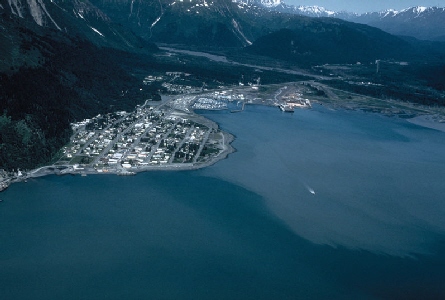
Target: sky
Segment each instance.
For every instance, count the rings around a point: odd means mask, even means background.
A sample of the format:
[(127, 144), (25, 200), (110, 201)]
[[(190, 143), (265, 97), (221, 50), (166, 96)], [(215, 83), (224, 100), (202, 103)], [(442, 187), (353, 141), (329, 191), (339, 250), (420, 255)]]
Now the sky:
[(372, 1), (364, 0), (283, 0), (281, 1), (289, 5), (316, 5), (325, 7), (327, 9), (335, 11), (340, 11), (344, 10), (346, 11), (360, 13), (376, 11), (380, 11), (388, 9), (394, 9), (399, 10), (414, 6), (432, 6), (445, 7), (445, 0), (370, 0)]

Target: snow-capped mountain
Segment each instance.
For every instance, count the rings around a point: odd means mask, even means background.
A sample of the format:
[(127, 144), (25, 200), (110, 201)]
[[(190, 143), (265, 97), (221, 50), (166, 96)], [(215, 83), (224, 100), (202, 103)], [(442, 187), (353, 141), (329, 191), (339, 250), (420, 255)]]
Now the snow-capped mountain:
[(261, 0), (257, 1), (260, 2), (263, 6), (268, 7), (275, 7), (281, 4), (281, 1), (279, 0)]
[(380, 12), (367, 13), (348, 19), (351, 21), (370, 25), (391, 33), (396, 35), (413, 36), (419, 39), (428, 40), (445, 41), (445, 8), (435, 7), (427, 7), (417, 6), (398, 11), (394, 10), (388, 10)]
[[(271, 11), (275, 11), (283, 13), (297, 14), (306, 16), (315, 17), (331, 17), (338, 13), (337, 12), (329, 10), (323, 7), (319, 6), (299, 6), (289, 5), (284, 2), (280, 0), (233, 0), (233, 2), (239, 3), (243, 3), (249, 5), (253, 5), (267, 9)], [(343, 14), (344, 12), (340, 12)]]
[(300, 6), (288, 5), (281, 1), (274, 1), (277, 5), (264, 4), (262, 0), (252, 0), (255, 4), (263, 7), (263, 8), (282, 13), (297, 14), (312, 17), (329, 17), (338, 18), (353, 22), (365, 24), (381, 29), (395, 35), (412, 36), (424, 40), (428, 40), (445, 41), (445, 8), (416, 6), (405, 9), (399, 11), (391, 9), (379, 12), (371, 12), (359, 14), (343, 11), (336, 12), (319, 6)]
[(415, 20), (429, 21), (433, 21), (437, 17), (445, 15), (445, 8), (433, 7), (428, 7), (418, 6), (416, 7), (412, 7), (398, 11), (393, 9), (390, 9), (378, 12), (370, 12), (358, 15), (353, 16), (349, 19), (363, 23), (370, 23), (383, 21), (394, 20), (401, 22), (412, 22)]
[(277, 11), (285, 13), (290, 13), (303, 15), (313, 17), (331, 17), (333, 16), (337, 13), (335, 12), (327, 9), (323, 7), (317, 6), (290, 6), (283, 3), (284, 4), (282, 4), (276, 8)]
[(416, 6), (418, 7), (412, 7), (398, 11), (393, 9), (390, 9), (378, 12), (371, 12), (365, 13), (359, 16), (362, 20), (369, 19), (369, 21), (385, 19), (391, 18), (402, 17), (406, 19), (420, 18), (424, 18), (433, 13), (444, 10), (444, 8), (430, 7)]
[(233, 2), (238, 3), (243, 3), (247, 5), (255, 5), (268, 8), (273, 8), (278, 6), (282, 4), (281, 0), (232, 0)]

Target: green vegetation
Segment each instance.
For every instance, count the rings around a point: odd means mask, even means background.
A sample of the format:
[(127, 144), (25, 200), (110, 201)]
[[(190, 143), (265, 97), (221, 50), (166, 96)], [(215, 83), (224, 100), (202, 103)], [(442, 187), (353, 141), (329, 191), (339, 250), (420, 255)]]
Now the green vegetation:
[(393, 99), (425, 105), (445, 106), (445, 99), (443, 94), (445, 78), (445, 67), (439, 63), (411, 62), (410, 63), (390, 61), (381, 61), (379, 64), (378, 73), (376, 64), (346, 66), (347, 68), (332, 65), (324, 68), (324, 71), (333, 73), (342, 77), (350, 77), (354, 76), (358, 79), (352, 80), (336, 79), (323, 81), (324, 83), (333, 87), (344, 90), (381, 99)]
[(209, 147), (205, 146), (202, 150), (200, 154), (200, 156), (205, 156), (213, 154), (215, 154), (219, 153), (219, 149), (211, 147)]
[(302, 66), (309, 66), (326, 63), (355, 63), (359, 61), (373, 62), (377, 59), (384, 59), (391, 58), (395, 56), (400, 57), (406, 56), (411, 51), (409, 43), (376, 29), (370, 27), (357, 24), (353, 26), (349, 23), (338, 20), (338, 22), (325, 20), (324, 22), (317, 20), (311, 20), (312, 26), (300, 23), (295, 25), (293, 29), (282, 29), (259, 38), (250, 46), (246, 48), (246, 51), (253, 54), (262, 55), (293, 62), (295, 64)]
[(86, 156), (75, 156), (70, 162), (70, 164), (74, 165), (75, 164), (90, 164), (93, 160), (93, 158)]

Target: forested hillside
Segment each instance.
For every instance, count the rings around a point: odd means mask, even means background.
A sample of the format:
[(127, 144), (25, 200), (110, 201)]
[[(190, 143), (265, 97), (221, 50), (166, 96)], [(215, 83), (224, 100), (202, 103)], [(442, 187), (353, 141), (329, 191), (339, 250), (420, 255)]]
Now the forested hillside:
[(109, 111), (132, 109), (137, 104), (153, 96), (151, 91), (139, 91), (141, 82), (119, 66), (116, 62), (123, 53), (111, 49), (99, 48), (87, 41), (72, 38), (56, 40), (53, 36), (26, 33), (27, 39), (20, 45), (20, 51), (25, 52), (31, 48), (42, 54), (40, 62), (31, 66), (25, 61), (21, 67), (12, 67), (7, 71), (0, 73), (0, 166), (7, 169), (16, 168), (26, 169), (34, 167), (40, 163), (48, 162), (67, 141), (71, 133), (69, 123)]

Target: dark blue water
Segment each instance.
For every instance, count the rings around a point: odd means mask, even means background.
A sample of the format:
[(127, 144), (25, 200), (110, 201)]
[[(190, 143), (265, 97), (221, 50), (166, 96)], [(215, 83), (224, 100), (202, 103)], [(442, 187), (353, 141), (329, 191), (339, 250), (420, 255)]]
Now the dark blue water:
[(445, 234), (445, 185), (441, 179), (445, 177), (445, 133), (416, 126), (399, 119), (352, 111), (331, 111), (318, 106), (313, 110), (298, 110), (293, 114), (280, 113), (273, 108), (253, 106), (244, 115), (214, 113), (207, 115), (222, 124), (223, 128), (238, 135), (234, 146), (240, 150), (225, 161), (212, 168), (205, 170), (205, 174), (215, 176), (242, 186), (261, 195), (265, 200), (267, 206), (297, 234), (317, 243), (338, 245), (403, 256), (412, 253), (429, 253), (428, 245), (435, 242), (438, 234)]
[(444, 195), (445, 153), (444, 133), (415, 126), (400, 120), (356, 112), (330, 111), (319, 107), (286, 115), (276, 109), (254, 106), (241, 113), (206, 113), (237, 137), (234, 145), (238, 151), (212, 167), (196, 171), (143, 173), (134, 177), (102, 176), (51, 176), (12, 186), (0, 196), (4, 200), (0, 205), (0, 299), (318, 299), (441, 298), (445, 293)]

